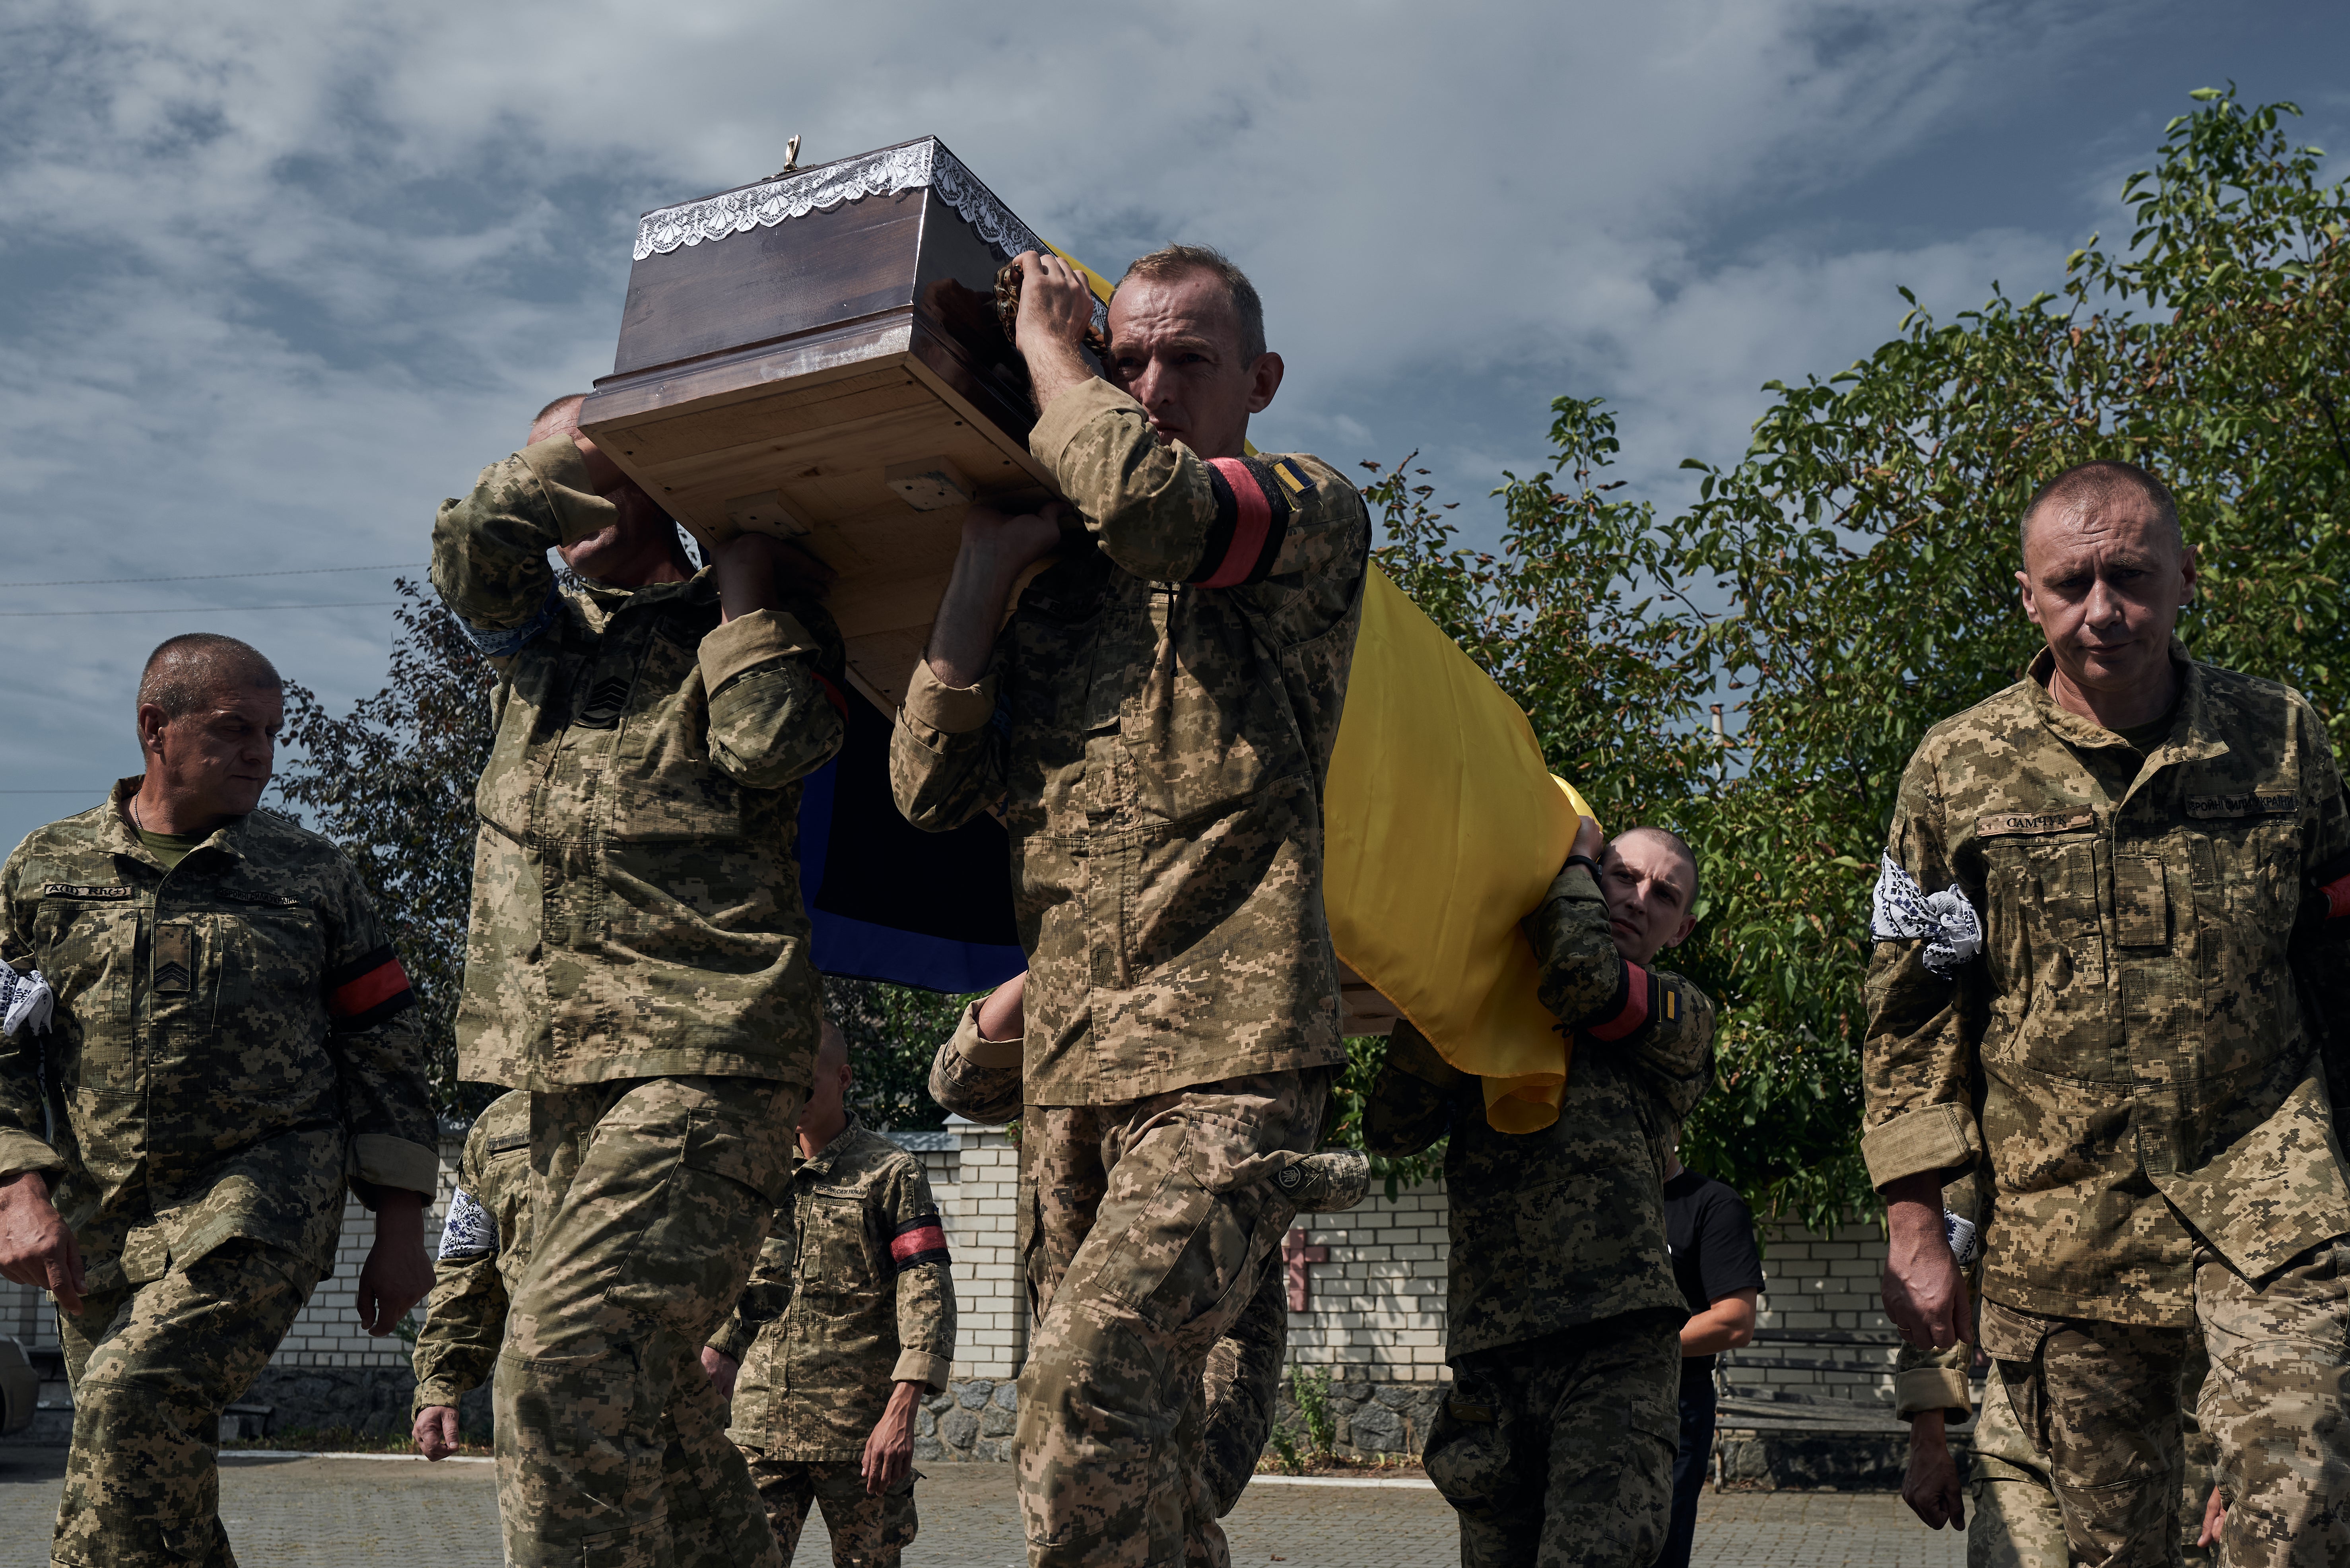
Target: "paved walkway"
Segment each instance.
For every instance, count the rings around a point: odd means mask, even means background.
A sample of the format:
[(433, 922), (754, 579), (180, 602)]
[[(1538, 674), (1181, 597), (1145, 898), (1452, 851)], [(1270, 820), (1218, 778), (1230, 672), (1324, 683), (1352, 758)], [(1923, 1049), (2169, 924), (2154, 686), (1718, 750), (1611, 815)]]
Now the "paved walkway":
[[(499, 1552), (494, 1480), (488, 1463), (310, 1459), (231, 1455), (223, 1461), (222, 1509), (233, 1543), (246, 1568), (314, 1564), (498, 1568)], [(1459, 1559), (1451, 1510), (1426, 1485), (1331, 1486), (1259, 1481), (1226, 1521), (1236, 1568), (1282, 1562), (1295, 1568), (1452, 1568)], [(1698, 1565), (1881, 1565), (1885, 1568), (1953, 1568), (1963, 1562), (1963, 1541), (1949, 1532), (1927, 1532), (1891, 1495), (1784, 1493), (1707, 1495), (1693, 1559)], [(928, 1470), (920, 1493), (922, 1533), (906, 1558), (910, 1568), (1017, 1568), (1023, 1561), (1008, 1466), (941, 1464)], [(43, 1568), (62, 1470), (62, 1450), (0, 1448), (0, 1568)], [(812, 1526), (798, 1556), (799, 1568), (820, 1568), (830, 1560), (821, 1526)]]

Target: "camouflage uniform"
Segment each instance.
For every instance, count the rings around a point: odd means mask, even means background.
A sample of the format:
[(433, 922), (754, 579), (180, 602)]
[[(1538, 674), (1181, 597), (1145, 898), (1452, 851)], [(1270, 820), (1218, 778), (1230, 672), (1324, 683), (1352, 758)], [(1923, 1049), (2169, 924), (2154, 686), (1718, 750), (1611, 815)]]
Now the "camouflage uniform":
[(432, 1407), (456, 1407), (463, 1395), (489, 1382), (502, 1345), (511, 1294), (521, 1277), (530, 1253), (529, 1162), (530, 1095), (518, 1089), (501, 1096), (481, 1113), (468, 1133), (459, 1162), (456, 1185), (441, 1237), (428, 1314), (413, 1345), (412, 1364), (417, 1382), (411, 1415)]
[(1025, 1002), (1023, 1237), (1039, 1324), (1022, 1382), (1015, 1449), (1032, 1563), (1162, 1564), (1182, 1560), (1187, 1532), (1222, 1543), (1201, 1484), (1196, 1426), (1185, 1422), (1209, 1348), (1248, 1300), (1292, 1213), (1265, 1179), (1317, 1139), (1331, 1068), (1343, 1061), (1336, 966), (1322, 904), (1321, 796), (1358, 625), (1370, 524), (1354, 485), (1313, 457), (1204, 461), (1180, 444), (1159, 445), (1135, 400), (1098, 380), (1064, 392), (1043, 412), (1029, 443), (1082, 515), (1088, 536), (1028, 587), (978, 687), (951, 690), (918, 663), (891, 740), (897, 803), (919, 827), (951, 829), (1002, 799), (1014, 847), (1016, 918), (1031, 967)]
[[(1281, 1270), (1264, 1267), (1256, 1293), (1211, 1349), (1204, 1363), (1199, 1411), (1187, 1411), (1185, 1420), (1198, 1425), (1204, 1483), (1216, 1519), (1230, 1514), (1252, 1477), (1271, 1432), (1286, 1348), (1285, 1282)], [(983, 1124), (1008, 1122), (1022, 1107), (1021, 1040), (989, 1041), (979, 1033), (975, 1002), (966, 1006), (955, 1033), (935, 1054), (929, 1083), (930, 1094), (943, 1108)], [(1186, 1550), (1204, 1561), (1213, 1550), (1196, 1539)]]
[(2304, 992), (2331, 1020), (2350, 1015), (2350, 817), (2320, 721), (2302, 698), (2281, 686), (2191, 662), (2173, 646), (2183, 691), (2168, 734), (2147, 751), (2055, 705), (2045, 689), (2054, 660), (2044, 650), (2023, 681), (1931, 731), (1903, 777), (1887, 857), (1929, 893), (1956, 887), (1982, 915), (1984, 953), (1937, 974), (1918, 940), (1878, 940), (1870, 968), (1865, 1153), (1875, 1183), (1988, 1164), (1996, 1194), (1983, 1266), (1981, 1332), (2023, 1429), (2047, 1455), (2074, 1550), (2093, 1563), (2173, 1561), (2172, 1503), (2183, 1483), (2177, 1394), (2199, 1333), (2211, 1357), (2199, 1404), (2230, 1503), (2222, 1559), (2232, 1564), (2350, 1561), (2350, 1421), (2342, 1406), (2350, 1305), (2337, 1279), (2350, 1210), (2326, 1087), (2345, 1065), (2303, 1022)]
[(1444, 1170), (1451, 1204), (1447, 1347), (1454, 1382), (1424, 1451), (1430, 1478), (1461, 1514), (1462, 1562), (1471, 1568), (1588, 1563), (1645, 1568), (1664, 1547), (1679, 1437), (1679, 1329), (1689, 1315), (1666, 1246), (1662, 1172), (1674, 1133), (1711, 1080), (1712, 1005), (1678, 974), (1648, 971), (1617, 955), (1597, 880), (1577, 863), (1563, 870), (1526, 927), (1542, 963), (1544, 1004), (1573, 1026), (1569, 1075), (1556, 1123), (1534, 1135), (1500, 1134), (1487, 1122), (1482, 1081), (1451, 1068), (1409, 1023), (1399, 1023), (1366, 1115), (1366, 1147), (1397, 1158), (1419, 1152), (1450, 1131)]
[(740, 1364), (728, 1436), (743, 1451), (785, 1562), (791, 1563), (811, 1501), (821, 1502), (837, 1568), (890, 1568), (918, 1533), (912, 1473), (881, 1496), (868, 1495), (860, 1472), (863, 1449), (898, 1382), (945, 1388), (954, 1349), (957, 1305), (941, 1216), (919, 1159), (851, 1116), (843, 1130), (794, 1174), (791, 1194), (733, 1314), (710, 1345)]
[(530, 1089), (533, 1251), (518, 1282), (493, 1387), (507, 1554), (523, 1568), (592, 1556), (619, 1567), (691, 1561), (702, 1532), (748, 1563), (773, 1563), (772, 1539), (696, 1354), (739, 1293), (788, 1176), (792, 1134), (810, 1080), (821, 1005), (794, 857), (798, 780), (830, 758), (843, 734), (837, 696), (817, 672), (840, 652), (829, 622), (812, 606), (722, 619), (714, 575), (630, 589), (556, 580), (546, 554), (610, 525), (616, 508), (594, 494), (573, 441), (559, 435), (485, 469), (470, 496), (443, 503), (435, 525), (433, 579), (445, 602), (499, 670), (496, 740), (478, 788), (479, 834), (459, 1039), (463, 1076)]
[(57, 997), (50, 1031), (0, 1039), (0, 1174), (44, 1171), (88, 1271), (83, 1310), (58, 1318), (75, 1406), (74, 1433), (53, 1551), (61, 1564), (234, 1563), (216, 1511), (215, 1445), (221, 1414), (266, 1363), (317, 1282), (332, 1272), (347, 1185), (369, 1202), (385, 1189), (432, 1194), (437, 1186), (436, 1135), (409, 985), (350, 863), (328, 842), (265, 810), (223, 826), (168, 871), (130, 828), (122, 807), (140, 781), (120, 781), (108, 804), (31, 833), (0, 871), (0, 961), (44, 974)]

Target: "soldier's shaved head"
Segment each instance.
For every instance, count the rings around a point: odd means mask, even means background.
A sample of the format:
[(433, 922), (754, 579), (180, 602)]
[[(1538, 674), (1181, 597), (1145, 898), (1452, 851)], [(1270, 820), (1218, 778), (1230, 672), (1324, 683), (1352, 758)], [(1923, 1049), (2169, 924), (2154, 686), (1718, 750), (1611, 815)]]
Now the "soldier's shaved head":
[(550, 400), (533, 418), (528, 433), (529, 445), (549, 438), (558, 431), (568, 431), (577, 428), (577, 413), (588, 394), (573, 391)]
[(1210, 246), (1172, 244), (1134, 259), (1119, 280), (1121, 287), (1128, 279), (1169, 280), (1193, 273), (1203, 273), (1218, 278), (1230, 303), (1238, 332), (1241, 358), (1252, 362), (1265, 352), (1266, 343), (1262, 297), (1245, 274), (1221, 252)]
[(179, 635), (160, 644), (151, 654), (143, 669), (136, 700), (139, 707), (154, 706), (172, 722), (196, 711), (222, 693), (246, 689), (283, 690), (283, 680), (269, 660), (251, 645), (224, 635), (201, 632)]
[(1699, 860), (1692, 847), (1683, 836), (1669, 829), (1650, 826), (1637, 826), (1627, 829), (1617, 836), (1617, 841), (1637, 836), (1645, 836), (1665, 843), (1687, 864), (1690, 878), (1689, 901), (1691, 908), (1696, 904), (1701, 888), (1701, 876)]
[(848, 1045), (844, 1033), (831, 1019), (826, 1018), (822, 1024), (819, 1047), (814, 1069), (819, 1080), (849, 1064)]
[(2118, 461), (2098, 460), (2071, 467), (2051, 479), (2036, 493), (2024, 510), (2019, 527), (2020, 554), (2028, 556), (2034, 518), (2043, 514), (2106, 511), (2117, 504), (2141, 504), (2150, 508), (2175, 550), (2183, 553), (2184, 540), (2174, 496), (2154, 474), (2143, 468)]

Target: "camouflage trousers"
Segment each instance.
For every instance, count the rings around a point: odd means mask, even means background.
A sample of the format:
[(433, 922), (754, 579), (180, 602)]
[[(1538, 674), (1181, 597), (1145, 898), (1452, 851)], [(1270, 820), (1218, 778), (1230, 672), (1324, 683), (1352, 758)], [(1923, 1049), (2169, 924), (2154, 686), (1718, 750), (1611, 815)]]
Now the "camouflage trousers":
[(1571, 1331), (1462, 1356), (1453, 1363), (1453, 1386), (1433, 1424), (1423, 1458), (1430, 1478), (1460, 1515), (1462, 1568), (1648, 1568), (1664, 1548), (1670, 1515), (1672, 1471), (1679, 1438), (1680, 1320), (1678, 1314), (1640, 1312), (1621, 1314)]
[(494, 1381), (499, 1496), (507, 1559), (516, 1568), (697, 1568), (723, 1563), (782, 1568), (742, 1454), (725, 1437), (726, 1410), (699, 1364), (700, 1348), (739, 1296), (789, 1176), (791, 1145), (805, 1089), (764, 1080), (684, 1076), (626, 1080), (532, 1096), (531, 1195), (535, 1231), (529, 1262), (514, 1292)]
[(913, 1490), (917, 1477), (910, 1472), (898, 1486), (877, 1497), (867, 1492), (859, 1460), (797, 1461), (771, 1457), (762, 1450), (746, 1449), (743, 1451), (775, 1539), (783, 1563), (792, 1564), (811, 1505), (819, 1506), (830, 1538), (834, 1568), (895, 1568), (919, 1532)]
[(1229, 1514), (1240, 1499), (1264, 1451), (1275, 1415), (1286, 1345), (1286, 1280), (1283, 1269), (1268, 1258), (1257, 1289), (1243, 1310), (1209, 1351), (1201, 1378), (1201, 1448), (1203, 1481), (1218, 1519)]
[(1331, 1073), (1315, 1069), (1230, 1079), (1113, 1106), (1028, 1107), (1023, 1116), (1021, 1241), (1035, 1326), (1029, 1358), (1020, 1376), (1014, 1451), (1021, 1508), (1034, 1568), (1168, 1568), (1186, 1563), (1224, 1568), (1230, 1556), (1202, 1469), (1202, 1375), (1211, 1349), (1250, 1303), (1294, 1212), (1270, 1178), (1293, 1155), (1310, 1151), (1318, 1137)]
[(238, 1238), (135, 1288), (124, 1282), (119, 1265), (96, 1270), (80, 1314), (57, 1315), (74, 1401), (74, 1427), (52, 1549), (55, 1563), (93, 1568), (234, 1568), (235, 1560), (218, 1516), (217, 1440), (222, 1414), (267, 1363), (315, 1286), (317, 1266), (278, 1248)]
[(2180, 1562), (2178, 1520), (2189, 1482), (2180, 1392), (2199, 1339), (2210, 1357), (2197, 1411), (2216, 1459), (2219, 1485), (2229, 1505), (2219, 1560), (2233, 1568), (2350, 1564), (2350, 1407), (2345, 1407), (2345, 1365), (2350, 1365), (2350, 1243), (2336, 1241), (2306, 1252), (2261, 1281), (2246, 1281), (2207, 1251), (2197, 1255), (2195, 1327), (2160, 1328), (2036, 1316), (1986, 1301), (1981, 1331), (2020, 1428), (2045, 1458), (2074, 1556), (2085, 1563), (2151, 1568)]
[[(2048, 1461), (2020, 1428), (2002, 1378), (1995, 1375), (1987, 1379), (1970, 1438), (1970, 1512), (1965, 1529), (1969, 1568), (2070, 1568), (2071, 1552)], [(2214, 1447), (2194, 1414), (2209, 1364), (2199, 1343), (2190, 1343), (2179, 1386), (2184, 1480), (2177, 1501), (2176, 1522), (2184, 1563), (2194, 1565), (2215, 1561), (2211, 1549), (2198, 1547), (2206, 1500), (2216, 1477)]]

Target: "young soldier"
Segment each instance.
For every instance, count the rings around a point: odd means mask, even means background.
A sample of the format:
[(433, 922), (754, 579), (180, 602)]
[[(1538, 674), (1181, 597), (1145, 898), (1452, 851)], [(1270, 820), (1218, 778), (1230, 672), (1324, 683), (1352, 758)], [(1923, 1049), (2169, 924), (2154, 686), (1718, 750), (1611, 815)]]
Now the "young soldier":
[(436, 1461), (454, 1451), (459, 1442), (458, 1399), (490, 1380), (502, 1345), (511, 1294), (528, 1260), (530, 1246), (529, 1169), (530, 1095), (515, 1089), (485, 1107), (468, 1132), (439, 1246), (429, 1312), (414, 1343), (413, 1442), (426, 1459)]
[[(1095, 306), (1084, 281), (1060, 258), (1026, 254), (1016, 335), (1042, 413), (1029, 441), (1076, 510), (1068, 537), (1049, 517), (970, 513), (952, 576), (892, 738), (897, 803), (918, 826), (949, 829), (1002, 800), (1014, 846), (1028, 979), (1023, 1188), (1031, 1236), (1070, 1239), (1022, 1375), (1015, 1445), (1023, 1513), (1034, 1564), (1161, 1563), (1179, 1560), (1204, 1510), (1196, 1429), (1181, 1422), (1209, 1349), (1248, 1300), (1293, 1214), (1272, 1174), (1315, 1146), (1332, 1070), (1343, 1061), (1336, 963), (1323, 911), (1321, 794), (1358, 623), (1370, 524), (1356, 487), (1315, 458), (1244, 458), (1247, 422), (1278, 390), (1284, 362), (1264, 349), (1262, 306), (1244, 275), (1215, 252), (1178, 245), (1135, 262), (1111, 302), (1105, 381), (1080, 350)], [(1019, 574), (1057, 549), (1062, 558), (1027, 588), (1008, 628), (1003, 613)]]
[(1667, 1248), (1663, 1190), (1667, 1150), (1711, 1077), (1712, 1005), (1680, 976), (1648, 969), (1658, 951), (1684, 940), (1692, 928), (1698, 867), (1683, 841), (1663, 830), (1633, 828), (1609, 845), (1586, 818), (1565, 865), (1525, 927), (1542, 967), (1541, 998), (1571, 1033), (1573, 1047), (1558, 1120), (1539, 1133), (1512, 1137), (1489, 1126), (1481, 1080), (1452, 1069), (1409, 1023), (1399, 1023), (1366, 1116), (1366, 1146), (1391, 1157), (1417, 1153), (1450, 1131), (1444, 1170), (1451, 1201), (1447, 1349), (1455, 1379), (1424, 1451), (1430, 1477), (1458, 1511), (1466, 1568), (1576, 1563), (1648, 1568), (1665, 1545), (1679, 1428), (1680, 1329), (1689, 1316)]
[(1874, 913), (1864, 1153), (1889, 1210), (1886, 1308), (1913, 1345), (1941, 1349), (1969, 1337), (1969, 1290), (1944, 1237), (1943, 1184), (1986, 1163), (1998, 1198), (1986, 1231), (1980, 1337), (2020, 1423), (2045, 1453), (2074, 1552), (2091, 1563), (2168, 1561), (2173, 1502), (2182, 1483), (2178, 1386), (2199, 1336), (2212, 1363), (2199, 1399), (2202, 1426), (2217, 1443), (2228, 1564), (2350, 1560), (2350, 1414), (2343, 1407), (2350, 1311), (2337, 1280), (2350, 1239), (2350, 1200), (2326, 1091), (2345, 1069), (2303, 1012), (2306, 994), (2325, 1019), (2350, 1013), (2350, 811), (2321, 720), (2297, 692), (2190, 660), (2171, 632), (2197, 579), (2169, 493), (2143, 469), (2097, 462), (2059, 474), (2033, 500), (2022, 524), (2023, 607), (2048, 642), (2022, 681), (1929, 732), (1901, 782)]
[(332, 1273), (347, 1184), (377, 1215), (376, 1239), (358, 1281), (358, 1314), (371, 1334), (388, 1334), (432, 1282), (421, 1243), (421, 1210), (437, 1185), (434, 1125), (409, 985), (353, 866), (330, 843), (256, 805), (269, 779), (284, 709), (278, 672), (244, 642), (194, 633), (163, 642), (141, 674), (136, 716), (146, 775), (119, 782), (107, 804), (31, 833), (0, 874), (0, 1011), (15, 1024), (0, 1049), (0, 1274), (53, 1293), (74, 1400), (74, 1432), (52, 1550), (56, 1563), (122, 1568), (234, 1562), (216, 1510), (215, 1448), (221, 1414), (266, 1363), (318, 1282)]
[[(548, 405), (522, 452), (486, 468), (469, 496), (442, 504), (434, 529), (433, 583), (498, 673), (499, 731), (477, 793), (479, 832), (459, 1037), (462, 1076), (530, 1091), (533, 1237), (493, 1385), (506, 1553), (519, 1568), (576, 1563), (583, 1554), (662, 1565), (693, 1560), (678, 1520), (712, 1521), (724, 1562), (778, 1568), (771, 1533), (696, 1353), (739, 1293), (789, 1175), (789, 1145), (816, 1045), (818, 994), (794, 855), (797, 782), (837, 750), (843, 722), (818, 668), (840, 655), (822, 612), (785, 594), (788, 547), (755, 534), (730, 540), (712, 566), (688, 576), (673, 522), (578, 431), (577, 397)], [(560, 586), (546, 557), (553, 547), (577, 577)]]
[[(1212, 1501), (1212, 1520), (1231, 1513), (1263, 1454), (1274, 1417), (1286, 1347), (1286, 1282), (1280, 1269), (1265, 1267), (1255, 1294), (1210, 1350), (1203, 1366), (1199, 1403), (1183, 1418), (1199, 1428), (1203, 1494)], [(1023, 1003), (1026, 977), (1023, 973), (965, 1009), (956, 1031), (935, 1053), (928, 1089), (943, 1108), (983, 1124), (1009, 1121), (1022, 1107)], [(1356, 1207), (1368, 1192), (1368, 1160), (1357, 1151), (1339, 1149), (1298, 1158), (1275, 1172), (1274, 1180), (1299, 1210), (1335, 1211)], [(1069, 1247), (1024, 1238), (1021, 1251), (1033, 1265), (1028, 1282), (1032, 1323), (1038, 1318), (1066, 1261), (1049, 1261)], [(1223, 1538), (1205, 1510), (1194, 1508), (1188, 1562), (1210, 1562), (1223, 1549)], [(1023, 1210), (1024, 1230), (1033, 1216)]]
[(742, 1449), (767, 1512), (783, 1562), (791, 1563), (812, 1501), (822, 1507), (837, 1568), (893, 1568), (918, 1532), (910, 1457), (915, 1412), (925, 1395), (946, 1387), (956, 1338), (955, 1295), (941, 1216), (918, 1158), (868, 1129), (843, 1104), (853, 1076), (845, 1036), (827, 1020), (816, 1065), (816, 1084), (798, 1124), (799, 1164), (787, 1199), (735, 1311), (702, 1354), (704, 1366), (733, 1400), (729, 1438)]

